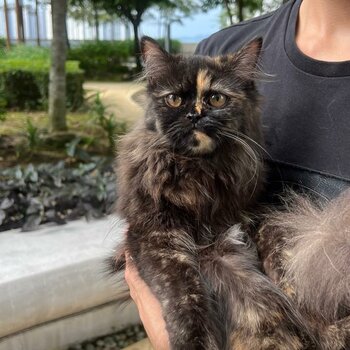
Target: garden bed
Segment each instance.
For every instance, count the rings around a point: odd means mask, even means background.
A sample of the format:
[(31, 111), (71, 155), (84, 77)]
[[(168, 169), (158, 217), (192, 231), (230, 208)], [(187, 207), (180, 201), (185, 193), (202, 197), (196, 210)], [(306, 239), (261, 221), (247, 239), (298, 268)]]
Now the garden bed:
[(116, 198), (115, 177), (112, 167), (112, 162), (110, 158), (93, 157), (89, 163), (77, 163), (72, 166), (63, 160), (57, 163), (21, 166), (0, 170), (0, 231), (21, 227), (23, 231), (31, 231), (37, 229), (40, 224), (51, 222), (62, 225), (68, 221), (84, 216), (88, 219), (101, 217), (111, 212)]
[(145, 338), (146, 334), (142, 326), (140, 325), (135, 325), (122, 330), (115, 333), (100, 337), (77, 344), (70, 346), (67, 350), (116, 350), (123, 349), (130, 345), (135, 343)]

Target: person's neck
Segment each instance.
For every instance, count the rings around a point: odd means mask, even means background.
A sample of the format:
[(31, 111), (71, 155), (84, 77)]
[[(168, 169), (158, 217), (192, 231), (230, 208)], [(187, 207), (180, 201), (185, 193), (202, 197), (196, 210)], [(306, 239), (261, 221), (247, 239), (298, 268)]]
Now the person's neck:
[(324, 61), (341, 61), (350, 60), (350, 0), (304, 0), (300, 7), (296, 35), (296, 44), (303, 53), (313, 58)]

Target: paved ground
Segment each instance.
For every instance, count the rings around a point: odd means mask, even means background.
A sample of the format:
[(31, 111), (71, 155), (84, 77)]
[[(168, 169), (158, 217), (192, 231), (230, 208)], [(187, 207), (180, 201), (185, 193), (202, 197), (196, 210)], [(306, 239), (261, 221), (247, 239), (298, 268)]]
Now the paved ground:
[(142, 91), (144, 90), (144, 86), (135, 82), (121, 82), (117, 83), (113, 82), (86, 82), (84, 87), (89, 97), (95, 92), (100, 92), (100, 95), (103, 102), (108, 108), (108, 110), (114, 113), (118, 119), (126, 120), (132, 122), (134, 122), (143, 116), (143, 110), (139, 103), (135, 102), (134, 98), (137, 97), (137, 101), (142, 103)]

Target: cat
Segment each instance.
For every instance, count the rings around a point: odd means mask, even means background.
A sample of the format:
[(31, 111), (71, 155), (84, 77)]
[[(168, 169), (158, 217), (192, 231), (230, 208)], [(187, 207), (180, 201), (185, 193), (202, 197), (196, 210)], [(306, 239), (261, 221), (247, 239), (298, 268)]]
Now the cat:
[(141, 277), (160, 301), (169, 336), (171, 349), (206, 350), (265, 350), (269, 349), (292, 350), (302, 349), (304, 338), (309, 337), (307, 327), (289, 300), (260, 270), (260, 265), (254, 246), (245, 231), (249, 216), (263, 187), (264, 169), (258, 149), (263, 142), (260, 123), (259, 100), (256, 83), (259, 73), (258, 65), (262, 44), (262, 38), (256, 38), (236, 53), (215, 57), (170, 55), (151, 38), (142, 37), (141, 50), (145, 66), (144, 74), (147, 84), (148, 104), (144, 120), (119, 142), (116, 170), (119, 196), (117, 204), (117, 213), (128, 222), (128, 229), (124, 243), (117, 248), (113, 263), (116, 269), (123, 269), (125, 250), (130, 255)]
[[(321, 201), (304, 194), (288, 193), (284, 199), (283, 210), (273, 210), (267, 214), (257, 233), (257, 245), (265, 272), (291, 299), (305, 319), (317, 340), (317, 349), (324, 350), (350, 350), (350, 188), (331, 201)], [(313, 346), (305, 346), (306, 349), (313, 349)]]

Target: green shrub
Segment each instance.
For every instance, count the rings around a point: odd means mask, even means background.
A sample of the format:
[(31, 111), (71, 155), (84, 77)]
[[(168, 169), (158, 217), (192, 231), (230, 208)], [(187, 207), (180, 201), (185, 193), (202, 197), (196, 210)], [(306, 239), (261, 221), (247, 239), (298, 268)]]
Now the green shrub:
[(127, 123), (124, 121), (118, 121), (113, 113), (108, 113), (107, 108), (102, 102), (99, 93), (95, 97), (93, 102), (90, 108), (90, 113), (97, 123), (105, 132), (107, 136), (109, 142), (110, 150), (113, 153), (115, 150), (115, 146), (117, 138), (127, 133)]
[(6, 39), (2, 37), (0, 37), (0, 46), (1, 48), (6, 46)]
[(6, 108), (5, 110), (6, 105), (6, 101), (4, 97), (2, 92), (0, 90), (0, 121), (4, 121), (6, 118)]
[(39, 133), (39, 128), (34, 125), (29, 117), (27, 117), (26, 123), (27, 125), (26, 130), (26, 134), (29, 148), (32, 152), (39, 144), (40, 140)]
[[(170, 51), (170, 53), (175, 54), (177, 54), (181, 52), (181, 42), (178, 40), (171, 40)], [(159, 38), (161, 39), (157, 39), (157, 41), (164, 49), (165, 45), (165, 39), (163, 38)]]
[[(44, 59), (49, 60), (50, 56), (50, 49), (46, 47), (28, 46), (29, 45), (19, 44), (18, 45), (12, 46), (10, 50), (5, 49), (2, 55), (0, 55), (0, 58), (11, 59), (17, 59), (36, 60), (40, 60)], [(1, 46), (1, 38), (0, 40), (0, 48)], [(3, 47), (5, 48), (5, 44)]]
[(107, 79), (118, 80), (122, 80), (130, 76), (130, 70), (126, 65), (130, 57), (133, 57), (133, 41), (128, 40), (124, 41), (114, 41), (112, 42), (108, 41), (86, 42), (79, 46), (69, 50), (68, 57), (71, 60), (75, 60), (80, 62), (80, 68), (84, 70), (86, 78), (100, 80)]
[[(7, 107), (19, 109), (44, 109), (47, 107), (50, 63), (48, 59), (39, 59), (31, 60), (23, 58), (5, 58), (0, 60), (0, 95), (3, 95), (7, 103)], [(66, 65), (67, 79), (67, 108), (74, 110), (78, 108), (82, 105), (84, 99), (83, 94), (83, 80), (84, 82), (83, 72), (79, 67), (79, 62), (71, 61), (67, 61)]]

